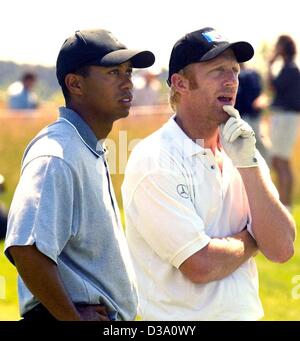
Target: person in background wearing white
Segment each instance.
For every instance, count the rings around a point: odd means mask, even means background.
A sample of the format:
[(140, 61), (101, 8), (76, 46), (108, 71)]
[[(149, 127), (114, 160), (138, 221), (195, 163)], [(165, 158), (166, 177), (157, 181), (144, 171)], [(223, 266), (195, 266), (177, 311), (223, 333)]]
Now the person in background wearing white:
[(134, 88), (132, 105), (135, 106), (151, 106), (160, 104), (160, 85), (159, 81), (156, 76), (156, 75), (148, 71), (144, 71), (142, 76), (143, 79), (142, 86), (137, 86)]
[[(282, 35), (278, 39), (272, 56), (269, 61), (269, 84), (274, 95), (273, 102), (271, 106), (272, 113), (270, 124), (270, 137), (271, 143), (270, 154), (273, 168), (277, 176), (279, 194), (281, 202), (285, 205), (288, 210), (291, 210), (292, 200), (293, 176), (291, 166), (291, 158), (296, 141), (300, 117), (300, 72), (295, 62), (296, 51), (296, 47), (295, 43), (291, 37), (286, 35)], [(274, 76), (272, 68), (274, 62), (280, 60), (283, 62), (282, 68), (277, 76)]]

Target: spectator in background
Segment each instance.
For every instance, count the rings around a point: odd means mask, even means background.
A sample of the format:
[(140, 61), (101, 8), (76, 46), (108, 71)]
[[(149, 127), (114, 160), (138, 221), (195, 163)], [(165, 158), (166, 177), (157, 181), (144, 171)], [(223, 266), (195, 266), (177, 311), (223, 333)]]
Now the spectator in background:
[(148, 71), (147, 71), (143, 73), (142, 78), (142, 84), (136, 86), (133, 93), (133, 100), (132, 105), (135, 106), (145, 106), (158, 105), (160, 102), (160, 83), (157, 78), (156, 75)]
[[(295, 43), (291, 37), (286, 35), (281, 35), (278, 39), (272, 56), (269, 61), (269, 70), (268, 74), (269, 84), (274, 93), (274, 97), (272, 107), (273, 114), (271, 118), (270, 127), (271, 150), (272, 164), (278, 178), (278, 186), (281, 202), (290, 210), (292, 198), (293, 177), (291, 167), (290, 160), (296, 140), (299, 121), (300, 103), (300, 75), (299, 70), (294, 61), (296, 54), (296, 47)], [(273, 63), (278, 60), (282, 60), (283, 64), (281, 69), (277, 76), (274, 76), (272, 70)]]
[(22, 77), (20, 81), (17, 81), (11, 84), (8, 89), (8, 104), (9, 108), (15, 110), (32, 109), (36, 109), (38, 106), (38, 98), (36, 94), (33, 90), (37, 80), (36, 74), (29, 72), (25, 72)]
[(241, 117), (252, 127), (255, 133), (256, 139), (256, 146), (266, 160), (267, 156), (267, 152), (262, 139), (262, 135), (260, 130), (261, 118), (261, 108), (258, 99), (262, 92), (262, 81), (260, 76), (258, 72), (253, 69), (247, 68), (243, 62), (240, 65), (239, 84), (236, 102), (235, 105), (236, 109), (240, 112)]

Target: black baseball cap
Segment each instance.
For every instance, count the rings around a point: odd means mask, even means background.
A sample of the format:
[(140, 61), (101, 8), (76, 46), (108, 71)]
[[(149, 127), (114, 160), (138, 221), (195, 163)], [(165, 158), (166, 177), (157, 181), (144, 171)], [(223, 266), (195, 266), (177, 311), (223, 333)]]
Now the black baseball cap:
[(188, 65), (193, 63), (211, 60), (219, 55), (229, 48), (233, 50), (236, 58), (239, 63), (245, 62), (251, 59), (254, 54), (254, 50), (251, 44), (244, 41), (240, 41), (231, 43), (214, 29), (210, 27), (204, 28), (187, 34), (176, 42), (171, 53), (169, 65), (169, 73), (167, 82), (170, 87), (171, 83), (171, 76)]
[(88, 65), (104, 66), (106, 67), (118, 65), (130, 60), (133, 68), (145, 68), (154, 64), (155, 58), (154, 54), (149, 51), (130, 50), (113, 36), (111, 32), (103, 29), (97, 29), (93, 30), (77, 30), (74, 35), (66, 39), (59, 52), (56, 64), (56, 75), (60, 86), (64, 83), (65, 76), (70, 73), (83, 66)]

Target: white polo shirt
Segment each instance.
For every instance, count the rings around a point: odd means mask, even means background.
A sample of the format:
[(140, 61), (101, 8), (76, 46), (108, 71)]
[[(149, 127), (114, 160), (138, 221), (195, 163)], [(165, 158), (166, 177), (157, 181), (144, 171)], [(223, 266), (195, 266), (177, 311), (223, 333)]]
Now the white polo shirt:
[[(131, 154), (126, 170), (122, 191), (127, 226), (126, 233), (137, 277), (140, 306), (139, 313), (143, 320), (257, 320), (263, 316), (263, 310), (258, 294), (258, 276), (255, 261), (251, 258), (230, 275), (223, 279), (205, 284), (195, 284), (185, 277), (178, 268), (185, 260), (208, 244), (211, 238), (221, 238), (235, 234), (243, 230), (250, 220), (250, 211), (247, 196), (240, 174), (222, 150), (223, 168), (222, 174), (211, 150), (203, 148), (187, 137), (172, 117), (164, 126), (138, 144)], [(259, 161), (267, 180), (274, 189), (266, 163), (261, 157)]]

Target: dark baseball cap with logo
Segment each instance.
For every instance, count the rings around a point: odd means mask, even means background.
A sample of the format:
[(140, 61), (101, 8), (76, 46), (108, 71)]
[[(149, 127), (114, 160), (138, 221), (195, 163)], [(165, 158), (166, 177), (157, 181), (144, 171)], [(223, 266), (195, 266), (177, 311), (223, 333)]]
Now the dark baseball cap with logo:
[(250, 60), (254, 54), (254, 50), (251, 44), (244, 41), (240, 41), (231, 43), (214, 29), (210, 27), (204, 28), (187, 34), (176, 42), (171, 53), (169, 65), (169, 73), (167, 82), (170, 87), (171, 83), (171, 76), (188, 65), (194, 63), (208, 61), (218, 56), (226, 50), (230, 48), (232, 49), (238, 62), (241, 63)]
[(60, 85), (64, 84), (64, 80), (66, 75), (73, 72), (79, 68), (88, 65), (102, 66), (106, 67), (118, 65), (130, 60), (133, 68), (145, 68), (153, 65), (155, 61), (155, 57), (153, 53), (149, 51), (130, 50), (123, 44), (116, 39), (109, 31), (102, 29), (96, 29), (94, 30), (84, 30), (76, 31), (74, 35), (66, 39), (59, 52), (56, 64), (56, 73), (58, 81)]

